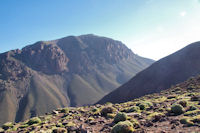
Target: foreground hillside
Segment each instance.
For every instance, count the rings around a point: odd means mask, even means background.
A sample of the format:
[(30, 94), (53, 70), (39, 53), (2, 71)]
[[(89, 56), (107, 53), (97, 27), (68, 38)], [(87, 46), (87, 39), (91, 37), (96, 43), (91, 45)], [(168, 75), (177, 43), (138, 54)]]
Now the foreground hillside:
[(23, 122), (17, 123), (5, 123), (0, 130), (2, 133), (3, 131), (10, 132), (25, 132), (56, 133), (77, 132), (84, 133), (91, 132), (95, 133), (99, 132), (106, 133), (112, 132), (113, 133), (129, 133), (133, 132), (144, 133), (183, 133), (200, 132), (200, 76), (195, 78), (191, 78), (186, 81), (160, 93), (156, 93), (148, 95), (142, 97), (125, 103), (115, 104), (108, 103), (104, 105), (99, 105), (89, 106), (74, 108), (64, 108), (55, 110), (45, 116), (35, 117)]
[(137, 73), (150, 65), (154, 61), (136, 55), (121, 42), (109, 38), (92, 35), (84, 35), (80, 36), (71, 36), (51, 41), (41, 41), (25, 47), (21, 50), (15, 50), (0, 54), (0, 125), (7, 121), (13, 121), (17, 122), (38, 115), (44, 115), (45, 113), (57, 108), (69, 106), (78, 106), (91, 104), (95, 103), (108, 93), (112, 91), (128, 80)]
[(98, 102), (100, 103), (113, 102), (111, 103), (125, 102), (130, 100), (147, 94), (159, 92), (162, 90), (167, 89), (171, 86), (182, 82), (188, 79), (189, 77), (199, 75), (200, 73), (200, 42), (195, 42), (172, 54), (156, 62), (146, 69), (144, 70), (139, 73), (126, 83), (107, 95), (102, 99)]

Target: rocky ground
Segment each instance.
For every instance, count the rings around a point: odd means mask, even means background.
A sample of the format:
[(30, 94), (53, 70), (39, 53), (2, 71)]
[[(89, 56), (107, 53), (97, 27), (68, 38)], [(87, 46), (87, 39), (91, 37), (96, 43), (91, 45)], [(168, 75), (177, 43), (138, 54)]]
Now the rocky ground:
[(44, 116), (35, 117), (29, 120), (23, 122), (17, 123), (13, 123), (9, 122), (4, 124), (0, 129), (0, 132), (7, 132), (20, 133), (24, 132), (31, 133), (65, 133), (69, 132), (88, 133), (110, 133), (108, 132), (117, 133), (133, 133), (131, 132), (140, 133), (183, 133), (200, 132), (200, 77), (195, 77), (197, 78), (192, 78), (167, 90), (157, 93), (149, 95), (127, 102), (118, 104), (114, 104), (108, 103), (104, 105), (99, 105), (87, 106), (75, 108), (64, 108), (55, 110), (50, 113), (48, 113)]

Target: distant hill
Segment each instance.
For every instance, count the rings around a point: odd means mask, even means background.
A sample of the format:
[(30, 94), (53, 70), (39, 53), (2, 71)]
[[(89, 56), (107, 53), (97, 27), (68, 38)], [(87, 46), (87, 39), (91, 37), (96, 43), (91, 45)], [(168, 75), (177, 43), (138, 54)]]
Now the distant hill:
[(142, 71), (135, 76), (129, 81), (121, 86), (117, 89), (112, 92), (99, 101), (99, 103), (112, 102), (114, 103), (123, 102), (148, 94), (152, 93), (159, 92), (162, 90), (166, 89), (178, 83), (182, 82), (192, 76), (196, 76), (196, 75), (200, 74), (200, 42), (195, 42), (176, 52), (156, 62), (146, 69)]
[(0, 124), (1, 124), (7, 121), (21, 121), (34, 116), (41, 115), (54, 109), (66, 106), (75, 106), (86, 105), (95, 103), (107, 94), (126, 82), (133, 76), (153, 63), (153, 60), (147, 59), (136, 55), (121, 42), (109, 38), (96, 36), (89, 34), (90, 35), (74, 36), (70, 36), (56, 40), (50, 41), (41, 41), (25, 47), (21, 50), (14, 50), (0, 54)]

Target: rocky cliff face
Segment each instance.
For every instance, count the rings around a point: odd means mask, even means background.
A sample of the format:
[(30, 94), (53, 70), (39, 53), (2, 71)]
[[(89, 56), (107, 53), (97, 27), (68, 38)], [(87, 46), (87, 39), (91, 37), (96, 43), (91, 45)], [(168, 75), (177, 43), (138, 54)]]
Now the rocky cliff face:
[(51, 41), (41, 41), (26, 47), (21, 50), (15, 50), (0, 54), (0, 108), (4, 108), (0, 112), (0, 124), (7, 121), (21, 121), (33, 116), (45, 114), (47, 112), (56, 108), (67, 106), (76, 106), (92, 104), (96, 102), (104, 96), (128, 80), (137, 73), (150, 65), (154, 61), (136, 55), (121, 42), (108, 38), (91, 35), (84, 35), (82, 36), (71, 36)]
[(66, 56), (64, 52), (55, 44), (47, 44), (44, 42), (39, 42), (35, 44), (24, 48), (23, 48), (21, 53), (19, 56), (20, 59), (30, 67), (37, 71), (40, 71), (47, 74), (51, 74), (60, 73), (68, 70), (67, 65), (67, 64), (69, 60)]

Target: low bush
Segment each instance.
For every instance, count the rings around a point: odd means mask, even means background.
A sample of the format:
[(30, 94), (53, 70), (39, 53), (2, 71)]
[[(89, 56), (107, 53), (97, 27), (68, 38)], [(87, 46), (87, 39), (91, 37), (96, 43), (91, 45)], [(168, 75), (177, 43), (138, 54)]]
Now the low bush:
[(200, 96), (198, 95), (193, 96), (191, 97), (191, 101), (200, 101)]
[(174, 99), (178, 97), (174, 95), (173, 95), (169, 96), (168, 95), (167, 99)]
[(200, 124), (200, 115), (196, 116), (195, 115), (192, 119), (192, 122)]
[(62, 110), (61, 108), (61, 113), (69, 113), (69, 108), (63, 108)]
[(111, 118), (111, 119), (115, 117), (116, 115), (117, 114), (109, 113), (108, 113), (106, 118)]
[(110, 106), (106, 107), (105, 106), (102, 110), (101, 108), (101, 112), (100, 110), (102, 116), (107, 116), (108, 113), (113, 113), (115, 110), (116, 109)]
[(127, 111), (127, 113), (134, 112), (139, 112), (140, 111), (140, 107), (136, 106), (134, 106), (130, 107)]
[(69, 122), (69, 124), (68, 122), (66, 126), (68, 127), (72, 127), (76, 126), (76, 124), (72, 122)]
[(188, 126), (193, 126), (194, 124), (191, 120), (190, 118), (185, 117), (181, 119), (180, 118), (180, 123), (185, 125)]
[(191, 111), (199, 109), (195, 106), (193, 105), (192, 105), (190, 107), (189, 105), (188, 111)]
[(145, 102), (137, 103), (136, 106), (137, 106), (141, 109), (139, 110), (147, 110), (145, 109), (150, 108), (154, 105), (152, 103), (148, 101), (143, 101)]
[(155, 112), (153, 113), (152, 113), (146, 117), (148, 118), (146, 119), (150, 120), (155, 121), (155, 122), (160, 120), (164, 115), (163, 113)]
[(146, 104), (142, 103), (138, 105), (141, 111), (142, 110), (146, 110), (147, 106)]
[(127, 115), (124, 113), (118, 112), (120, 113), (116, 113), (118, 114), (114, 117), (114, 122), (117, 123), (121, 121), (126, 121), (127, 119)]
[(13, 127), (13, 123), (12, 122), (8, 122), (4, 124), (3, 124), (2, 128), (5, 130), (6, 130)]
[(183, 113), (184, 113), (184, 109), (182, 105), (178, 104), (175, 104), (171, 106), (171, 112), (175, 114), (175, 115), (179, 115)]
[(67, 130), (64, 128), (55, 128), (57, 129), (53, 129), (52, 133), (67, 133)]
[(133, 128), (133, 124), (129, 121), (122, 121), (124, 122), (120, 122), (115, 125), (112, 129), (111, 133), (131, 133), (136, 129)]
[(41, 119), (37, 117), (34, 117), (30, 119), (27, 123), (29, 125), (31, 125), (41, 123)]
[(18, 127), (20, 128), (26, 128), (30, 126), (27, 124), (23, 124)]
[(188, 104), (186, 100), (182, 100), (177, 103), (183, 106), (183, 107), (187, 107), (187, 103)]
[(184, 113), (184, 116), (195, 116), (200, 115), (200, 110), (194, 110), (192, 111), (188, 111)]

